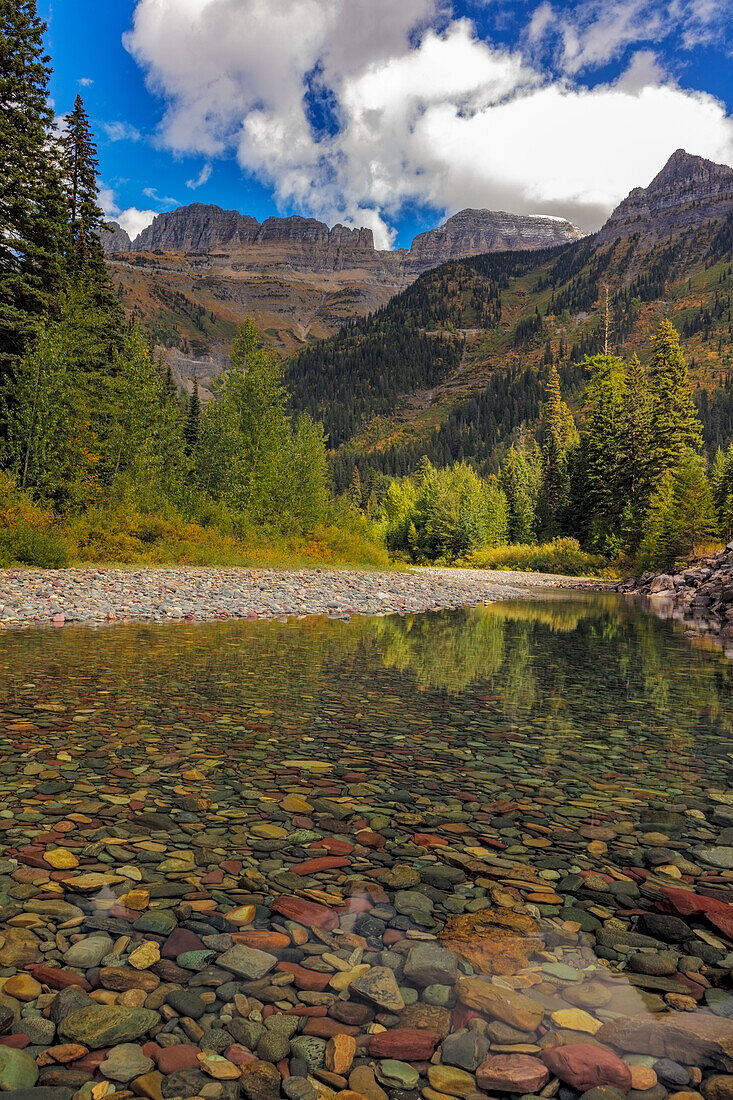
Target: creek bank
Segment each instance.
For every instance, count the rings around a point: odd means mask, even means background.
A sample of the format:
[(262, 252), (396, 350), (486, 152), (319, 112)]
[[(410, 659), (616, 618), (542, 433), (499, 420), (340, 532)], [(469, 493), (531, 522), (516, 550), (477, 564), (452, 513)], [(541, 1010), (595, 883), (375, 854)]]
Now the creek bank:
[(408, 614), (471, 607), (500, 600), (531, 598), (538, 589), (592, 589), (609, 587), (583, 578), (527, 573), (441, 568), (388, 572), (312, 569), (289, 571), (269, 569), (149, 568), (138, 569), (84, 568), (60, 570), (12, 569), (0, 570), (0, 629), (22, 626), (79, 622), (194, 621), (296, 617), (322, 615), (341, 619), (356, 615)]
[(656, 574), (648, 572), (638, 578), (633, 578), (615, 587), (619, 593), (643, 598), (648, 606), (658, 617), (673, 619), (685, 623), (693, 633), (707, 636), (723, 647), (729, 656), (733, 656), (733, 541), (716, 554), (697, 559), (681, 572)]

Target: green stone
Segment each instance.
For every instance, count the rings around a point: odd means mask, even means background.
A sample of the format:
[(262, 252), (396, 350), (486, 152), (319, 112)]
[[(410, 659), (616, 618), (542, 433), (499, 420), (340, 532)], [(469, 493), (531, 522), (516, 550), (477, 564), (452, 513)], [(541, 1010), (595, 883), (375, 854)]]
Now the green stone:
[(542, 963), (542, 970), (546, 973), (561, 980), (574, 982), (581, 980), (582, 976), (578, 971), (566, 964), (562, 963)]
[(0, 1045), (0, 1091), (9, 1092), (34, 1087), (39, 1075), (39, 1070), (33, 1058), (24, 1051), (18, 1050)]
[(143, 1036), (161, 1021), (158, 1013), (151, 1010), (113, 1005), (93, 1005), (74, 1011), (64, 1018), (59, 1028), (60, 1037), (85, 1045), (92, 1049), (99, 1049), (133, 1041)]
[(216, 951), (198, 949), (196, 950), (185, 952), (177, 956), (176, 962), (182, 968), (198, 972), (203, 971), (216, 957)]
[(417, 1087), (419, 1080), (419, 1073), (414, 1067), (405, 1062), (386, 1058), (379, 1063), (378, 1075), (383, 1084), (396, 1088), (413, 1089)]
[(170, 912), (162, 910), (151, 910), (144, 913), (135, 921), (133, 926), (135, 930), (140, 932), (166, 936), (170, 934), (177, 926), (177, 922), (174, 916)]

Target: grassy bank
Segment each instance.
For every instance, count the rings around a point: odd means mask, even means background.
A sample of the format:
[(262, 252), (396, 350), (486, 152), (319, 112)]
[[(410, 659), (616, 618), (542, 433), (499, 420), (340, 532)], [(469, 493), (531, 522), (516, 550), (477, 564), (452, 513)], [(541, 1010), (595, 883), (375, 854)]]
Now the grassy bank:
[(570, 538), (558, 538), (550, 542), (542, 544), (514, 544), (477, 550), (468, 557), (465, 564), (475, 568), (499, 570), (511, 570), (619, 580), (624, 572), (600, 555), (594, 555), (582, 550), (577, 540)]
[(335, 505), (327, 522), (319, 526), (307, 537), (261, 526), (249, 527), (223, 509), (214, 509), (195, 517), (185, 516), (171, 507), (157, 513), (144, 513), (122, 500), (115, 505), (91, 508), (74, 515), (59, 516), (35, 504), (27, 495), (20, 492), (9, 479), (0, 473), (0, 567), (60, 568), (93, 564), (146, 565), (180, 565), (218, 567), (253, 567), (346, 566), (366, 568), (388, 568), (389, 555), (365, 519), (347, 507)]

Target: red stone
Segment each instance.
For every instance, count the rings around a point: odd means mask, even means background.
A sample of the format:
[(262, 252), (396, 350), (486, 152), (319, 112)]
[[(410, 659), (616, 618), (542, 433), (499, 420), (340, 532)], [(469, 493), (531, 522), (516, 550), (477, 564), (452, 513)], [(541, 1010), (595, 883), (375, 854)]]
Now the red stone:
[(15, 1034), (7, 1036), (0, 1037), (0, 1045), (16, 1049), (23, 1049), (29, 1045), (31, 1041), (29, 1036), (22, 1034)]
[(434, 1053), (436, 1047), (440, 1041), (440, 1034), (436, 1031), (420, 1028), (394, 1028), (377, 1034), (372, 1037), (369, 1047), (370, 1057), (404, 1060), (412, 1062), (429, 1060)]
[(476, 1070), (476, 1080), (479, 1087), (491, 1091), (531, 1094), (535, 1094), (548, 1083), (550, 1075), (546, 1066), (536, 1058), (526, 1055), (517, 1053), (508, 1055), (493, 1055), (486, 1059)]
[(165, 1075), (182, 1070), (199, 1068), (199, 1063), (197, 1055), (201, 1052), (200, 1048), (192, 1044), (180, 1044), (163, 1048), (151, 1055), (161, 1073)]
[(248, 1049), (240, 1044), (234, 1044), (226, 1049), (224, 1056), (234, 1064), (239, 1066), (256, 1061), (258, 1059)]
[(107, 1058), (110, 1048), (106, 1048), (99, 1050), (91, 1051), (82, 1058), (76, 1060), (73, 1064), (73, 1068), (95, 1072), (103, 1061)]
[(33, 974), (36, 981), (55, 989), (62, 989), (70, 987), (76, 987), (88, 992), (93, 988), (88, 981), (80, 974), (70, 970), (62, 970), (41, 965), (32, 965), (26, 968)]
[(179, 955), (188, 951), (205, 949), (205, 946), (199, 936), (189, 930), (179, 926), (173, 930), (166, 940), (161, 949), (161, 955), (163, 958), (174, 959)]
[(625, 1092), (630, 1090), (632, 1081), (630, 1068), (614, 1053), (598, 1045), (582, 1043), (565, 1046), (557, 1046), (544, 1050), (541, 1056), (544, 1063), (562, 1082), (582, 1092), (599, 1085), (610, 1085), (618, 1088)]
[(383, 942), (385, 946), (390, 946), (406, 938), (406, 933), (400, 930), (394, 929), (387, 929), (383, 936)]
[(446, 846), (448, 843), (447, 839), (436, 834), (424, 833), (415, 833), (412, 837), (413, 842), (421, 847), (430, 848), (436, 846)]
[(291, 1015), (307, 1017), (325, 1017), (328, 1013), (326, 1005), (319, 1005), (311, 1006), (299, 1005), (291, 1009), (287, 1010), (286, 1015)]
[(303, 876), (314, 874), (324, 871), (345, 867), (350, 865), (350, 861), (342, 856), (323, 856), (304, 861), (289, 868), (290, 873)]
[(117, 904), (110, 907), (108, 914), (109, 916), (132, 923), (139, 919), (140, 915), (138, 911), (132, 910), (118, 904)]
[(309, 970), (296, 963), (280, 962), (276, 965), (276, 970), (293, 974), (296, 988), (303, 990), (322, 992), (327, 988), (332, 975), (328, 973), (322, 973)]
[(326, 849), (337, 855), (348, 855), (354, 852), (354, 845), (347, 841), (334, 837), (325, 837), (310, 843), (309, 848), (316, 849)]
[(733, 937), (733, 907), (725, 902), (689, 891), (670, 887), (664, 887), (660, 890), (664, 898), (657, 906), (661, 912), (674, 913), (683, 916), (703, 915), (720, 931), (728, 937)]
[(338, 913), (316, 903), (291, 896), (281, 896), (272, 903), (271, 909), (287, 918), (310, 928), (318, 928), (330, 931), (338, 926), (339, 918)]
[(241, 872), (242, 864), (240, 860), (225, 860), (220, 865), (221, 869), (226, 873), (232, 875), (236, 875)]
[(463, 1030), (471, 1020), (476, 1019), (483, 1020), (484, 1016), (479, 1012), (459, 1002), (453, 1010), (452, 1021), (452, 1027), (454, 1031)]
[(357, 832), (357, 841), (364, 846), (370, 849), (376, 850), (380, 850), (384, 848), (386, 844), (386, 838), (379, 834), (369, 829), (365, 829)]
[(359, 1028), (353, 1026), (345, 1025), (329, 1017), (321, 1018), (310, 1017), (303, 1030), (302, 1034), (308, 1035), (312, 1035), (324, 1038), (329, 1038), (337, 1034), (349, 1034), (355, 1036), (359, 1034)]

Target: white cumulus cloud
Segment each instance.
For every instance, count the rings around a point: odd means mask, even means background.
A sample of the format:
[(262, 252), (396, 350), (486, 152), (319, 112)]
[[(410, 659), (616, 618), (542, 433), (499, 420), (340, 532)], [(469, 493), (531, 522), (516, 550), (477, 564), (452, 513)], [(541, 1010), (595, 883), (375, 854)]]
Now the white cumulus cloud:
[[(244, 170), (271, 186), (280, 205), (335, 222), (372, 227), (378, 246), (389, 247), (400, 208), (409, 202), (427, 203), (450, 214), (466, 205), (568, 216), (586, 229), (596, 228), (633, 186), (646, 184), (678, 146), (715, 160), (733, 162), (733, 124), (722, 103), (704, 92), (683, 90), (662, 70), (652, 50), (640, 46), (669, 31), (659, 12), (705, 32), (715, 8), (706, 0), (654, 0), (644, 9), (634, 0), (589, 0), (568, 15), (545, 2), (532, 12), (522, 47), (505, 50), (479, 38), (470, 19), (453, 17), (440, 0), (281, 0), (275, 6), (268, 0), (137, 0), (133, 27), (124, 41), (166, 106), (158, 140), (171, 150), (210, 158), (235, 154)], [(619, 80), (591, 88), (581, 84), (579, 74), (639, 46)], [(325, 91), (320, 107), (327, 110), (330, 126), (313, 126), (308, 94), (315, 87)], [(560, 75), (550, 75), (540, 56), (541, 49), (553, 51)]]
[(103, 212), (109, 219), (117, 222), (128, 234), (132, 241), (144, 229), (151, 224), (156, 215), (156, 211), (150, 210), (141, 210), (135, 207), (131, 207), (124, 209), (120, 209), (114, 190), (106, 186), (101, 186), (99, 192), (99, 204)]

